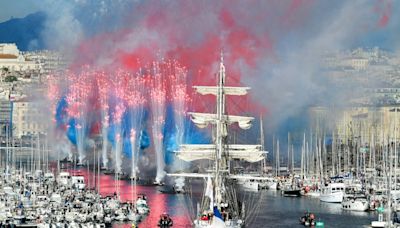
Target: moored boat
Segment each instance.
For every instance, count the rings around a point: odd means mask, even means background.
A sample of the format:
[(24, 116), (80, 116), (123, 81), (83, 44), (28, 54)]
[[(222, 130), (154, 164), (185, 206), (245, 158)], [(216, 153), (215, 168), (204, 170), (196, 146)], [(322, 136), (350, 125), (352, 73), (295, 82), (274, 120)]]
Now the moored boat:
[(342, 183), (331, 183), (327, 185), (322, 187), (320, 197), (320, 201), (324, 202), (333, 203), (341, 203), (343, 200), (345, 193), (346, 186)]
[(347, 195), (349, 196), (345, 196), (342, 203), (342, 207), (344, 210), (359, 211), (367, 211), (369, 208), (369, 202), (366, 197), (367, 196), (361, 195)]
[(283, 191), (282, 189), (282, 193), (284, 196), (288, 196), (299, 197), (301, 196), (301, 190), (299, 189), (284, 189)]
[(300, 217), (300, 224), (301, 224), (307, 227), (309, 226), (310, 227), (314, 227), (315, 225), (315, 215), (312, 213), (306, 212), (304, 216)]

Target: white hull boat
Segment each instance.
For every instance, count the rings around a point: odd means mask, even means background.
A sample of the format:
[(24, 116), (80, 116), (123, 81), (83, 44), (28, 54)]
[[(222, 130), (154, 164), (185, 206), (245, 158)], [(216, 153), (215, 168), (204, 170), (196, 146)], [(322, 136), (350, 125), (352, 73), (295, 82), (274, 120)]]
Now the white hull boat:
[(253, 180), (246, 180), (238, 182), (238, 184), (243, 190), (258, 191), (260, 188), (260, 186), (258, 182)]
[(348, 197), (345, 197), (345, 198), (342, 203), (342, 206), (343, 210), (358, 211), (367, 211), (369, 208), (369, 201), (364, 197), (357, 197), (352, 196)]
[(218, 227), (231, 228), (239, 228), (244, 227), (243, 221), (239, 219), (240, 220), (230, 220), (223, 222), (225, 223), (220, 224), (212, 220), (208, 221), (196, 220), (194, 222), (194, 227), (197, 228), (214, 228)]
[(325, 194), (321, 194), (320, 197), (320, 201), (324, 202), (333, 203), (341, 203), (343, 201), (344, 193), (342, 192), (334, 192), (336, 193)]
[(277, 190), (277, 182), (270, 182), (268, 186), (268, 189), (271, 190)]
[(332, 183), (328, 185), (323, 187), (320, 195), (320, 201), (324, 202), (333, 203), (342, 203), (345, 193), (345, 188), (346, 190), (345, 184), (341, 183)]
[(319, 198), (321, 195), (322, 194), (318, 191), (312, 191), (308, 192), (304, 195), (315, 198)]

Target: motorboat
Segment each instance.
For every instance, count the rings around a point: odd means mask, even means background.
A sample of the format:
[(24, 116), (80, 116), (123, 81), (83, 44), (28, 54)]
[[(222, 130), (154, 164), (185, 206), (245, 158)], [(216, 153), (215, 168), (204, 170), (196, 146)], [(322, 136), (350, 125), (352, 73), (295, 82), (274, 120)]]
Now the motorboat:
[(60, 172), (57, 179), (59, 184), (62, 185), (67, 186), (65, 185), (70, 185), (71, 183), (71, 176), (69, 172)]
[(84, 176), (76, 175), (78, 176), (72, 176), (71, 179), (71, 183), (73, 187), (79, 190), (84, 190), (86, 186)]
[(171, 218), (167, 213), (163, 213), (160, 217), (160, 218), (157, 225), (162, 228), (168, 228), (173, 226), (173, 222)]
[(282, 189), (282, 193), (284, 196), (288, 196), (299, 197), (301, 196), (301, 189), (284, 189), (283, 191)]
[(367, 211), (369, 208), (369, 202), (366, 197), (365, 195), (346, 195), (343, 200), (342, 204), (342, 208), (343, 210), (360, 211)]
[(304, 216), (300, 217), (300, 224), (301, 224), (307, 227), (314, 227), (315, 225), (315, 215), (312, 213), (306, 212)]
[(331, 183), (322, 187), (320, 197), (320, 201), (324, 202), (333, 203), (341, 203), (343, 200), (345, 193), (346, 185), (343, 183)]

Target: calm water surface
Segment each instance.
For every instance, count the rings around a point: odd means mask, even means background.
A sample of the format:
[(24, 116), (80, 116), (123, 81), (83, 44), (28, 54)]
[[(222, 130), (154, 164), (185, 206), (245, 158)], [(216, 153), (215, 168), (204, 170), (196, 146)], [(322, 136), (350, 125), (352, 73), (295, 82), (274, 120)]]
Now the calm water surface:
[[(303, 215), (306, 210), (315, 213), (316, 217), (325, 223), (325, 227), (344, 228), (362, 227), (378, 217), (375, 212), (355, 212), (343, 211), (340, 204), (333, 204), (320, 202), (319, 199), (304, 197), (294, 198), (281, 196), (279, 192), (265, 191), (261, 193), (244, 193), (245, 201), (253, 205), (259, 205), (258, 210), (252, 211), (252, 215), (247, 227), (302, 227), (298, 222), (299, 217)], [(150, 208), (150, 213), (139, 225), (139, 227), (148, 228), (157, 227), (157, 223), (160, 215), (164, 212), (170, 214), (174, 222), (174, 227), (179, 228), (186, 228), (191, 227), (191, 215), (194, 211), (188, 206), (192, 200), (200, 197), (202, 188), (201, 184), (193, 186), (193, 198), (187, 195), (165, 194), (159, 192), (155, 186), (136, 186), (137, 193), (143, 193), (147, 195)], [(128, 181), (118, 181), (114, 180), (113, 176), (100, 175), (100, 193), (103, 195), (112, 195), (116, 190), (115, 186), (119, 185), (121, 200), (126, 201), (130, 201), (134, 192), (132, 184)], [(131, 224), (115, 224), (114, 227), (131, 227)], [(89, 181), (93, 184), (93, 177), (89, 177)], [(81, 172), (87, 177), (86, 172)]]

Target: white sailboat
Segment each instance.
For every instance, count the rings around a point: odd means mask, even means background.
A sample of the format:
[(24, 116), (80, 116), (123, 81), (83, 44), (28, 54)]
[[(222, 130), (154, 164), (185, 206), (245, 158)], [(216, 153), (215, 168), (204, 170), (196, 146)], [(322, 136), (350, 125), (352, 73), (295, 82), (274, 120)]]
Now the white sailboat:
[[(241, 175), (245, 176), (245, 178), (238, 178), (237, 183), (240, 188), (245, 191), (257, 191), (265, 189), (269, 189), (276, 190), (277, 184), (274, 178), (266, 175), (267, 171), (266, 162), (266, 156), (263, 157), (265, 158), (261, 160), (260, 164), (260, 168), (261, 168), (259, 173), (255, 172), (251, 173), (246, 173), (246, 174), (241, 171)], [(264, 151), (264, 138), (263, 121), (261, 116), (260, 118), (260, 142), (262, 147), (261, 150)]]
[[(238, 124), (241, 129), (249, 129), (254, 118), (241, 116), (228, 115), (226, 112), (226, 95), (232, 95), (239, 96), (246, 95), (250, 87), (231, 87), (225, 86), (225, 67), (223, 61), (223, 57), (221, 54), (221, 61), (219, 67), (218, 82), (218, 86), (194, 86), (195, 91), (202, 95), (215, 95), (217, 102), (216, 113), (200, 113), (190, 112), (191, 120), (195, 123), (197, 127), (202, 128), (212, 125), (215, 129), (213, 137), (213, 144), (182, 144), (176, 153), (179, 158), (189, 162), (197, 160), (209, 160), (213, 161), (213, 169), (207, 173), (190, 173), (168, 174), (169, 176), (182, 177), (198, 177), (207, 178), (207, 188), (204, 194), (209, 200), (202, 200), (203, 204), (198, 207), (197, 216), (194, 222), (194, 227), (202, 228), (205, 227), (228, 227), (233, 228), (244, 227), (245, 223), (245, 210), (244, 204), (240, 203), (234, 185), (233, 179), (253, 179), (255, 177), (239, 175), (231, 175), (230, 164), (230, 160), (235, 159), (244, 160), (248, 162), (258, 162), (264, 159), (265, 155), (261, 145), (228, 144), (228, 126), (234, 124)], [(207, 216), (211, 214), (214, 216)]]

